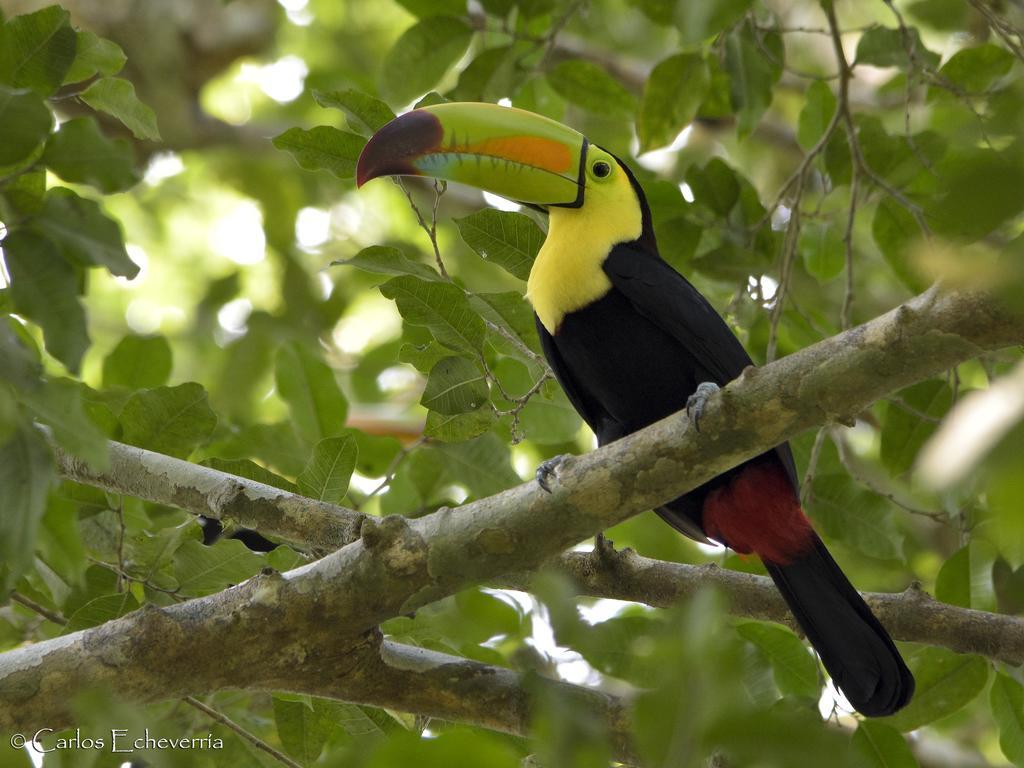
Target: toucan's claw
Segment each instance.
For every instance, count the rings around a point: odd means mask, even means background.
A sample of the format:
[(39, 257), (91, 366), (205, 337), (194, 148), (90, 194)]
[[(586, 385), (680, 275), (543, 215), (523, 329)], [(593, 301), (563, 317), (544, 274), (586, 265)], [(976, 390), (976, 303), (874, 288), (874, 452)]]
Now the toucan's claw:
[(546, 493), (551, 493), (552, 489), (550, 484), (552, 480), (557, 480), (557, 471), (559, 466), (568, 458), (568, 454), (563, 454), (554, 457), (543, 462), (537, 467), (535, 475), (538, 484)]
[(697, 387), (693, 394), (691, 394), (687, 400), (686, 409), (688, 415), (696, 430), (700, 431), (700, 421), (708, 399), (720, 390), (719, 386), (712, 382), (701, 382)]

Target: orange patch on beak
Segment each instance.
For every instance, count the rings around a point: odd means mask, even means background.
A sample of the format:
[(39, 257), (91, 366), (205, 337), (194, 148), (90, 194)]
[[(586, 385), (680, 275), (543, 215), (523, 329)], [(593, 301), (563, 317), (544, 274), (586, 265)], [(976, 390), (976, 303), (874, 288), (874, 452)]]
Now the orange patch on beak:
[(571, 149), (563, 143), (546, 138), (531, 136), (514, 136), (488, 139), (466, 145), (453, 147), (449, 151), (453, 151), (499, 158), (561, 174), (575, 170)]

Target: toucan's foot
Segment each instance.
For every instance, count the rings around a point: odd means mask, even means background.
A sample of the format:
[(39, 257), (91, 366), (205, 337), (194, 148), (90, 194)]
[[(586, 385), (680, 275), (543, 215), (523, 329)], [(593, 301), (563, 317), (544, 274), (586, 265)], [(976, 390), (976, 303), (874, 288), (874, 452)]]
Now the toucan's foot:
[(604, 533), (600, 532), (595, 537), (594, 553), (602, 559), (608, 559), (616, 554), (613, 541), (605, 537)]
[(550, 483), (557, 478), (558, 467), (568, 458), (568, 454), (562, 454), (542, 462), (538, 467), (535, 474), (538, 485), (546, 492), (551, 493), (552, 489)]
[(700, 431), (699, 423), (708, 399), (721, 389), (718, 385), (712, 382), (701, 382), (697, 387), (693, 394), (689, 396), (687, 401), (686, 410), (696, 430)]

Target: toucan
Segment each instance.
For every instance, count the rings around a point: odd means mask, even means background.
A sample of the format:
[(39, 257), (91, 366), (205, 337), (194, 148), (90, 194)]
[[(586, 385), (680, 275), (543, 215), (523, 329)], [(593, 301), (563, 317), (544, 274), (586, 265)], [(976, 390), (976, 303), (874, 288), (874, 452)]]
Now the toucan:
[[(527, 289), (544, 355), (572, 404), (603, 446), (686, 407), (699, 428), (699, 415), (707, 398), (753, 363), (750, 356), (708, 300), (660, 256), (644, 191), (628, 165), (564, 124), (524, 110), (485, 103), (444, 103), (411, 110), (383, 126), (368, 140), (356, 164), (357, 185), (382, 176), (423, 176), (464, 183), (548, 212), (548, 232), (531, 268)], [(915, 682), (892, 639), (831, 556), (801, 508), (795, 464), (789, 444), (782, 444), (724, 473), (655, 510), (662, 519), (682, 533), (702, 541), (712, 539), (740, 553), (758, 555), (833, 680), (856, 710), (867, 716), (891, 715), (910, 701)], [(558, 469), (547, 463), (538, 470), (538, 481), (546, 488)]]

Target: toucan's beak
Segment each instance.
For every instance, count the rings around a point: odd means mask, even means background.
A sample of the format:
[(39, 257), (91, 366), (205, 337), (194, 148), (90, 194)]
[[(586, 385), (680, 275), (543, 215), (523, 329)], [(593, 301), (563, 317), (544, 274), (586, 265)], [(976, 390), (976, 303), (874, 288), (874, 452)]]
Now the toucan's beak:
[(413, 110), (389, 122), (370, 138), (358, 159), (356, 179), (359, 186), (379, 176), (409, 175), (424, 176), (464, 183), (514, 200), (537, 205), (579, 206), (583, 198), (583, 174), (587, 141), (581, 134), (548, 118), (524, 110), (483, 103), (447, 103)]

